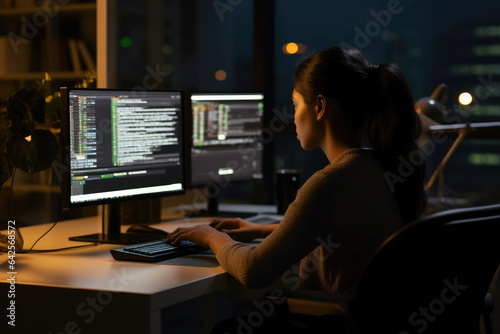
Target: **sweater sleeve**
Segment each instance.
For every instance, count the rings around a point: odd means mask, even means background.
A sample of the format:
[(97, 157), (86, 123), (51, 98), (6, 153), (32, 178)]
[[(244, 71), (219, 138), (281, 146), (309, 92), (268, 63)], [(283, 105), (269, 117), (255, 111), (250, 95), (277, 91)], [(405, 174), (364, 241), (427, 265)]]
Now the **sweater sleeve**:
[(245, 286), (251, 288), (260, 288), (272, 283), (277, 279), (287, 270), (318, 246), (320, 242), (318, 236), (323, 234), (326, 230), (326, 223), (320, 219), (326, 216), (319, 213), (324, 212), (327, 201), (322, 193), (326, 185), (325, 176), (320, 172), (316, 172), (298, 191), (295, 201), (290, 205), (278, 227), (258, 245), (250, 246), (236, 241), (225, 244), (217, 253), (217, 259), (222, 267)]

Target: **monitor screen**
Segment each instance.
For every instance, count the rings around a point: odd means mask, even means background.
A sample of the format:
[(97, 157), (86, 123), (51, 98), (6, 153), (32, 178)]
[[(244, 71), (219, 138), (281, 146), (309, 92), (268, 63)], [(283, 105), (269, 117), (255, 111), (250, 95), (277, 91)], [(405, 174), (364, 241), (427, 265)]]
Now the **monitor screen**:
[(69, 162), (68, 205), (105, 203), (114, 200), (123, 200), (131, 197), (180, 192), (184, 190), (184, 168), (182, 162), (183, 149), (182, 136), (182, 98), (180, 92), (161, 92), (157, 91), (139, 92), (114, 90), (72, 89), (68, 92), (67, 110)]
[(177, 194), (185, 192), (185, 178), (182, 107), (182, 93), (171, 91), (144, 91), (97, 89), (74, 89), (62, 88), (61, 93), (61, 141), (63, 148), (63, 162), (67, 170), (63, 175), (62, 184), (62, 202), (64, 207), (114, 203), (125, 200)]
[(191, 176), (191, 184), (195, 187), (205, 186), (209, 184), (213, 186), (224, 186), (229, 182), (240, 181), (259, 180), (263, 178), (263, 146), (260, 139), (262, 134), (264, 107), (264, 95), (260, 93), (193, 93), (190, 97), (192, 116)]

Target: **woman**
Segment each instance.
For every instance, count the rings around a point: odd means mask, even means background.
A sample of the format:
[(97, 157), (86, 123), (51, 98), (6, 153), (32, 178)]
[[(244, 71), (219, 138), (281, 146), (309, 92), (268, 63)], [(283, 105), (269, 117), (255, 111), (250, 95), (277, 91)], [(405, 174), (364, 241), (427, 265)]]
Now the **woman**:
[[(423, 213), (426, 201), (423, 186), (424, 169), (423, 158), (416, 143), (421, 131), (421, 125), (413, 105), (413, 98), (405, 79), (397, 66), (392, 64), (370, 65), (357, 50), (344, 47), (335, 47), (314, 54), (299, 64), (295, 71), (292, 98), (295, 108), (295, 121), (298, 140), (306, 151), (320, 146), (331, 164), (313, 175), (301, 188), (279, 225), (259, 225), (239, 219), (218, 220), (211, 224), (177, 229), (165, 239), (175, 245), (182, 240), (190, 240), (200, 245), (211, 248), (223, 268), (247, 287), (264, 287), (281, 277), (284, 282), (289, 279), (286, 271), (300, 260), (300, 281), (303, 288), (334, 292), (350, 295), (354, 294), (359, 279), (371, 255), (384, 240), (404, 224), (413, 220)], [(266, 237), (258, 246), (249, 246), (237, 241), (249, 240), (257, 237)]]

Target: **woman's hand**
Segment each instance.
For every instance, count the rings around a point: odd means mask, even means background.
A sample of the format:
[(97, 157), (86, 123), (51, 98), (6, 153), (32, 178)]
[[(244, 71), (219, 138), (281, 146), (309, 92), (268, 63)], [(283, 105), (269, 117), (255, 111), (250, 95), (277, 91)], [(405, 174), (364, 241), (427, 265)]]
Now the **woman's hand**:
[(177, 247), (182, 240), (188, 240), (193, 242), (203, 247), (210, 248), (216, 254), (218, 250), (226, 243), (231, 241), (230, 237), (223, 233), (218, 231), (210, 226), (206, 224), (202, 224), (194, 226), (182, 228), (178, 228), (174, 231), (168, 234), (164, 241), (173, 245)]
[(276, 225), (266, 225), (258, 224), (247, 221), (240, 218), (231, 218), (227, 219), (214, 219), (209, 225), (219, 231), (224, 230), (224, 232), (228, 235), (235, 240), (240, 241), (249, 241), (257, 238), (261, 238), (265, 237), (270, 234)]

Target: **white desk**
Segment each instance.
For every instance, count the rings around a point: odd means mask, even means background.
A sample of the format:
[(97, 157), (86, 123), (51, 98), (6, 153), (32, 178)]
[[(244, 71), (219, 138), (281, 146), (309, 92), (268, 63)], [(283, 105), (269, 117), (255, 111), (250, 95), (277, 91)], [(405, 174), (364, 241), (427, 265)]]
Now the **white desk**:
[[(48, 253), (16, 254), (15, 296), (16, 314), (16, 329), (7, 325), (8, 290), (10, 286), (8, 280), (7, 254), (1, 253), (0, 258), (1, 269), (0, 284), (1, 333), (99, 333), (103, 332), (124, 333), (161, 333), (161, 309), (197, 297), (206, 295), (223, 288), (236, 285), (235, 281), (219, 266), (213, 254), (198, 254), (151, 264), (145, 263), (115, 261), (108, 250), (122, 245), (100, 245), (87, 248)], [(36, 245), (34, 249), (46, 249), (59, 248), (84, 244), (68, 240), (69, 236), (100, 232), (101, 228), (100, 216), (61, 222)], [(34, 241), (46, 231), (51, 224), (21, 228), (25, 249), (30, 248)], [(200, 224), (208, 219), (195, 219), (190, 221), (161, 223), (154, 226), (170, 232), (180, 225)]]

